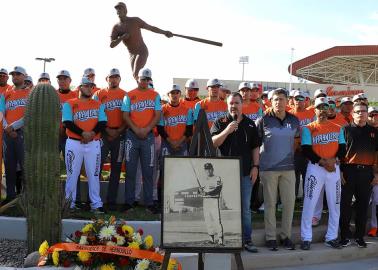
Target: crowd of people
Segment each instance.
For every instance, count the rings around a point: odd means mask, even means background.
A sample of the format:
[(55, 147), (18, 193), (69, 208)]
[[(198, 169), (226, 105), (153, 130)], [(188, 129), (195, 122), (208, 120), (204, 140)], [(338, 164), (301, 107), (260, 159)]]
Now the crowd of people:
[[(301, 220), (301, 250), (311, 249), (312, 226), (318, 224), (322, 210), (324, 193), (329, 211), (328, 229), (325, 238), (325, 245), (338, 249), (350, 245), (352, 240), (360, 247), (367, 247), (364, 240), (370, 197), (372, 204), (372, 222), (369, 234), (376, 237), (378, 193), (377, 155), (378, 145), (378, 109), (369, 107), (367, 97), (363, 94), (336, 100), (321, 89), (315, 91), (313, 99), (307, 93), (300, 90), (287, 91), (281, 88), (261, 93), (257, 83), (241, 82), (236, 92), (231, 92), (219, 79), (210, 79), (207, 83), (208, 96), (202, 99), (198, 96), (199, 90), (198, 81), (194, 79), (187, 80), (183, 94), (180, 85), (174, 84), (166, 92), (169, 101), (163, 101), (153, 87), (152, 72), (147, 68), (140, 69), (137, 75), (137, 87), (129, 92), (120, 88), (121, 75), (118, 69), (112, 68), (106, 76), (107, 88), (98, 88), (95, 83), (95, 70), (89, 67), (84, 73), (79, 86), (72, 90), (70, 73), (66, 70), (60, 71), (56, 76), (62, 116), (60, 131), (59, 148), (65, 161), (67, 174), (65, 193), (72, 211), (77, 210), (80, 199), (78, 188), (81, 166), (85, 165), (91, 211), (98, 214), (117, 209), (117, 198), (122, 162), (126, 165), (125, 193), (122, 211), (133, 211), (140, 196), (142, 185), (145, 210), (151, 213), (159, 213), (160, 192), (159, 187), (159, 161), (166, 155), (185, 156), (201, 109), (205, 111), (214, 146), (218, 148), (220, 156), (240, 156), (242, 161), (243, 175), (241, 180), (242, 200), (243, 242), (247, 251), (258, 252), (252, 241), (251, 195), (254, 184), (259, 180), (263, 187), (266, 246), (273, 251), (278, 250), (279, 244), (290, 251), (296, 248), (291, 238), (293, 214), (296, 198), (303, 197), (303, 208)], [(4, 159), (6, 182), (6, 198), (1, 204), (11, 201), (22, 190), (23, 152), (23, 117), (28, 95), (33, 89), (33, 81), (24, 68), (17, 66), (9, 74), (5, 68), (0, 69), (0, 111), (3, 115), (4, 137)], [(102, 166), (108, 157), (112, 165), (105, 205), (100, 196), (100, 179)], [(282, 206), (281, 230), (277, 236), (276, 219), (276, 210), (278, 199)], [(37, 82), (51, 84), (50, 74), (42, 73)], [(352, 201), (354, 196), (355, 232), (351, 233)], [(10, 74), (13, 85), (8, 84)]]

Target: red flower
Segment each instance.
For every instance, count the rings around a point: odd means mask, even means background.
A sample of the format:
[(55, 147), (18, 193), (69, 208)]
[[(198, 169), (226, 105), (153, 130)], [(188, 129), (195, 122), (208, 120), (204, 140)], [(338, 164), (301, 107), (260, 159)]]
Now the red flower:
[(128, 265), (129, 261), (127, 257), (120, 257), (119, 262), (120, 266), (122, 267)]
[(65, 259), (63, 262), (63, 267), (70, 267), (71, 265), (71, 261), (69, 259)]
[(144, 233), (142, 228), (140, 228), (136, 231), (141, 235), (143, 235), (143, 233)]
[(77, 230), (75, 233), (75, 237), (80, 238), (82, 236), (82, 232)]
[(124, 235), (124, 231), (123, 233), (122, 227), (117, 227), (116, 231), (117, 233), (118, 234), (122, 236)]
[(112, 242), (117, 243), (117, 238), (113, 236), (111, 239)]

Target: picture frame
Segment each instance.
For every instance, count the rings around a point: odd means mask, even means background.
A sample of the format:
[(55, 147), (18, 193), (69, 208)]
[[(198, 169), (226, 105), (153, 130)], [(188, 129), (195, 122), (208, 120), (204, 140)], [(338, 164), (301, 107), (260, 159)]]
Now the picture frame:
[(242, 174), (240, 157), (213, 157), (209, 158), (197, 157), (181, 157), (165, 156), (163, 162), (162, 200), (161, 247), (165, 250), (176, 252), (232, 253), (243, 250), (242, 236), (241, 181)]

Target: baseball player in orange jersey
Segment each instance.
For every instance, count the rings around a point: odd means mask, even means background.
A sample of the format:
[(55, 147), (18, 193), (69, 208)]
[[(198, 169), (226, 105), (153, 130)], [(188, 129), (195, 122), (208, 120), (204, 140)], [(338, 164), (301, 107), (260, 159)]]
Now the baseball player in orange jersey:
[(182, 103), (182, 104), (190, 109), (194, 110), (195, 104), (201, 100), (198, 96), (199, 89), (198, 82), (194, 79), (190, 79), (186, 81), (185, 86), (185, 97), (179, 101)]
[(9, 78), (7, 70), (5, 68), (1, 68), (0, 71), (0, 94), (4, 94), (4, 93), (12, 88), (12, 86), (7, 83)]
[(108, 119), (106, 128), (102, 138), (101, 157), (101, 168), (110, 151), (111, 159), (111, 171), (109, 179), (109, 183), (107, 197), (107, 203), (110, 210), (115, 210), (122, 163), (124, 152), (124, 139), (125, 123), (123, 122), (121, 109), (122, 103), (126, 93), (123, 89), (119, 88), (121, 78), (119, 70), (113, 67), (106, 78), (108, 84), (108, 88), (97, 91), (92, 97), (104, 105), (106, 114)]
[(196, 103), (194, 110), (194, 121), (197, 120), (200, 109), (204, 109), (206, 113), (209, 129), (215, 120), (219, 117), (226, 115), (227, 111), (227, 104), (223, 101), (219, 99), (219, 90), (222, 83), (217, 79), (210, 79), (207, 83), (207, 88), (209, 93), (208, 97)]
[(66, 128), (67, 138), (65, 156), (67, 175), (66, 187), (65, 188), (66, 198), (71, 200), (71, 209), (75, 209), (75, 202), (77, 181), (83, 161), (84, 159), (85, 168), (88, 181), (89, 195), (91, 202), (91, 210), (95, 213), (103, 213), (103, 204), (100, 197), (100, 186), (99, 179), (101, 159), (101, 152), (100, 143), (101, 133), (105, 130), (107, 119), (103, 105), (98, 101), (91, 99), (91, 93), (93, 85), (89, 78), (83, 77), (80, 86), (80, 94), (79, 98), (69, 99), (63, 106), (63, 123)]
[(239, 92), (243, 98), (243, 109), (242, 113), (252, 120), (255, 121), (259, 118), (263, 116), (263, 111), (259, 103), (256, 101), (258, 97), (258, 91), (259, 89), (257, 84), (253, 83), (252, 84), (247, 82), (241, 82), (239, 86)]
[(329, 212), (329, 219), (327, 232), (325, 238), (325, 244), (333, 248), (341, 248), (341, 244), (337, 241), (340, 212), (340, 204), (341, 188), (340, 169), (336, 159), (345, 157), (345, 141), (343, 129), (339, 126), (327, 120), (327, 111), (329, 107), (328, 101), (326, 97), (321, 97), (316, 99), (314, 104), (317, 120), (302, 128), (302, 149), (303, 153), (310, 161), (307, 168), (305, 183), (304, 203), (303, 207), (301, 223), (301, 235), (302, 241), (301, 248), (304, 250), (309, 250), (311, 245), (312, 237), (312, 220), (315, 206), (318, 201), (319, 195), (323, 187), (325, 187)]
[[(83, 77), (87, 77), (93, 84), (92, 90), (91, 94), (93, 95), (96, 91), (100, 90), (95, 83), (95, 79), (96, 75), (95, 74), (95, 70), (92, 68), (88, 68), (84, 70)], [(80, 86), (75, 89), (72, 91), (76, 92), (77, 96), (79, 96), (80, 89)]]
[(214, 175), (214, 169), (211, 163), (204, 164), (204, 168), (207, 174), (205, 181), (203, 182), (203, 186), (199, 188), (199, 192), (203, 199), (203, 205), (204, 217), (208, 233), (210, 237), (210, 242), (215, 243), (219, 245), (223, 245), (224, 243), (223, 227), (221, 219), (220, 210), (220, 195), (222, 190), (223, 184), (221, 178), (218, 176)]
[(32, 89), (34, 87), (33, 80), (31, 76), (26, 76), (25, 80), (24, 81), (25, 86), (30, 89)]
[(17, 66), (10, 74), (12, 77), (12, 81), (14, 85), (12, 89), (7, 91), (4, 95), (0, 95), (0, 112), (2, 112), (4, 116), (3, 124), (4, 128), (4, 161), (6, 178), (6, 182), (7, 190), (6, 188), (7, 197), (3, 204), (15, 198), (16, 192), (17, 167), (18, 165), (23, 172), (24, 155), (23, 124), (24, 126), (23, 118), (26, 104), (30, 89), (26, 88), (25, 89), (24, 80), (27, 74), (24, 68)]
[(342, 119), (346, 122), (346, 124), (350, 123), (353, 119), (351, 113), (353, 109), (353, 103), (352, 98), (348, 97), (343, 97), (340, 101), (340, 111), (337, 115), (336, 117), (338, 117)]

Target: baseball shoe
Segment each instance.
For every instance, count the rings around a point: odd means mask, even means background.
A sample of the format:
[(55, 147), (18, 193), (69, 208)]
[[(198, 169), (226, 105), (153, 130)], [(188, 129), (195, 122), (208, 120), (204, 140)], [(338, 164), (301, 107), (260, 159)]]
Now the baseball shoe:
[(355, 239), (355, 241), (356, 245), (360, 248), (367, 248), (367, 244), (364, 240), (363, 238), (358, 238), (360, 239)]
[(258, 250), (255, 245), (254, 245), (252, 241), (246, 241), (248, 242), (244, 243), (244, 249), (249, 252), (253, 253), (257, 253), (258, 251)]
[(346, 247), (351, 245), (351, 243), (350, 239), (344, 238), (346, 239), (341, 239), (340, 242), (339, 242), (342, 247)]
[(372, 227), (369, 231), (367, 235), (370, 237), (376, 237), (377, 235), (377, 228), (376, 227)]
[(332, 240), (326, 241), (325, 244), (326, 246), (336, 249), (341, 249), (344, 247), (339, 243), (340, 242), (336, 240), (338, 239), (334, 239)]
[(277, 241), (275, 240), (267, 240), (266, 242), (266, 246), (272, 251), (278, 251)]
[(281, 243), (283, 247), (287, 250), (295, 250), (295, 245), (287, 236), (285, 239), (281, 240)]
[(320, 222), (320, 220), (318, 218), (314, 217), (312, 219), (312, 227), (316, 227), (319, 226)]
[(301, 244), (300, 248), (303, 250), (310, 250), (311, 246), (311, 241), (303, 241)]
[(103, 214), (107, 213), (106, 212), (103, 207), (97, 207), (99, 208), (94, 208), (89, 211), (96, 215)]

